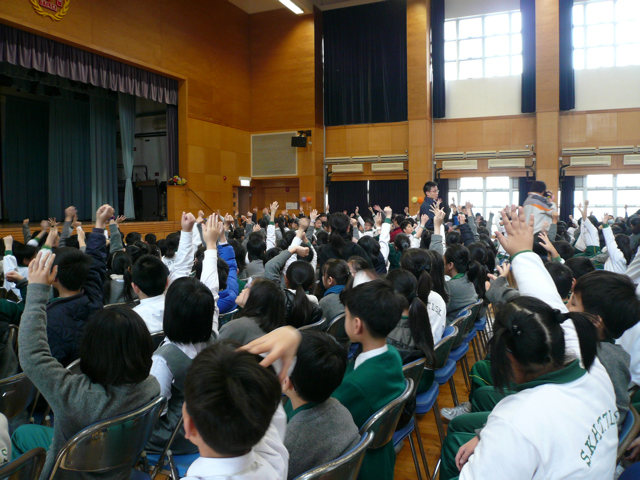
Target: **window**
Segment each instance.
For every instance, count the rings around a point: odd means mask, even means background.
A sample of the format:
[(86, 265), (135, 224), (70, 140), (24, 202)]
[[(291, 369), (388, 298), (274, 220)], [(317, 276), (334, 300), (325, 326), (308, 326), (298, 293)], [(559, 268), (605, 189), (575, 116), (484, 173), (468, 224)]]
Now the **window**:
[(595, 0), (573, 4), (573, 61), (575, 70), (619, 66), (640, 65), (640, 37), (636, 34), (640, 29), (640, 2), (636, 0)]
[(574, 195), (574, 218), (579, 219), (580, 215), (577, 206), (584, 202), (585, 197), (589, 202), (588, 215), (592, 212), (599, 220), (606, 213), (616, 216), (625, 217), (624, 206), (627, 205), (630, 214), (634, 212), (640, 208), (640, 174), (599, 174), (576, 178), (576, 187)]
[(453, 199), (458, 206), (463, 206), (466, 202), (470, 202), (473, 206), (473, 213), (481, 213), (484, 218), (488, 221), (490, 213), (494, 213), (494, 224), (490, 227), (492, 232), (496, 230), (497, 220), (500, 212), (505, 206), (518, 203), (518, 178), (511, 179), (508, 177), (463, 177), (458, 179), (450, 179), (450, 198), (446, 200), (450, 205)]
[(520, 75), (522, 71), (522, 55), (521, 15), (519, 11), (465, 18), (453, 19), (445, 22), (445, 79), (450, 80), (515, 75)]

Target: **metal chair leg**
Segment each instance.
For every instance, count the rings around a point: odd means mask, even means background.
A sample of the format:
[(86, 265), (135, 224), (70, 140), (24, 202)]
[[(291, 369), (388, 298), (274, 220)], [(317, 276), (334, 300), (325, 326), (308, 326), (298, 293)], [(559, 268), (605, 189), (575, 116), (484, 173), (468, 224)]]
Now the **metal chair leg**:
[(414, 461), (414, 465), (416, 470), (417, 478), (420, 480), (422, 480), (422, 475), (419, 464), (413, 439), (412, 435), (410, 433), (409, 437), (409, 441), (412, 455)]
[(452, 375), (448, 380), (452, 396), (454, 402), (454, 406), (458, 406), (459, 402), (453, 377)]
[(436, 399), (433, 406), (432, 410), (433, 410), (441, 445), (442, 446), (445, 436), (444, 428), (437, 399)]
[(422, 440), (417, 420), (414, 415), (415, 432), (417, 439), (422, 459), (423, 464), (426, 474), (427, 480), (431, 480), (431, 476), (429, 470)]
[(469, 376), (470, 376), (468, 363), (465, 355), (461, 359), (462, 371), (463, 377), (468, 391), (471, 391), (470, 387)]

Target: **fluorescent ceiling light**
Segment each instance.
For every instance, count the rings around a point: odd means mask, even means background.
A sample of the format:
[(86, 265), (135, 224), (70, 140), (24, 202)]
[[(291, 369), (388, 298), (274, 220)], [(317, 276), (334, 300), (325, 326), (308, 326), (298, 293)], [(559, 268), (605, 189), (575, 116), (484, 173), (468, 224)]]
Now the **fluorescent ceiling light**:
[(279, 0), (280, 2), (281, 3), (296, 14), (302, 14), (304, 13), (302, 9), (295, 4), (290, 0)]

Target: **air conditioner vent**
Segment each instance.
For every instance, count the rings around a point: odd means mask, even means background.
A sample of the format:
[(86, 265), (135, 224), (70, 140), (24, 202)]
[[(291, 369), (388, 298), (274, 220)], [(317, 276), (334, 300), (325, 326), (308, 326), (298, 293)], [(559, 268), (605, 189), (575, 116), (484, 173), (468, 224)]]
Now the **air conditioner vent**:
[(372, 172), (393, 172), (404, 171), (404, 165), (401, 161), (397, 163), (375, 163), (371, 165)]
[(561, 151), (562, 156), (577, 156), (581, 155), (590, 156), (596, 155), (598, 153), (596, 148), (592, 147), (584, 147), (582, 148), (566, 148)]
[(353, 156), (352, 159), (353, 162), (366, 163), (378, 162), (379, 160), (379, 156)]
[(525, 158), (509, 158), (507, 159), (488, 159), (488, 166), (490, 169), (495, 168), (525, 168)]
[(640, 155), (624, 155), (623, 164), (626, 165), (640, 165)]
[(358, 173), (363, 172), (363, 164), (341, 164), (337, 165), (332, 165), (332, 173)]
[(444, 153), (435, 153), (435, 160), (461, 160), (465, 158), (465, 153), (463, 152), (446, 152)]
[(570, 159), (570, 166), (611, 166), (611, 156), (583, 156), (575, 157), (571, 156)]
[(408, 155), (406, 154), (399, 154), (397, 155), (381, 155), (378, 159), (382, 162), (400, 162), (407, 161), (408, 159)]
[(533, 155), (533, 151), (526, 149), (522, 149), (518, 150), (506, 150), (498, 151), (498, 158), (511, 158), (528, 157)]
[(477, 170), (477, 160), (460, 160), (456, 161), (442, 161), (442, 170)]
[(349, 163), (350, 163), (351, 159), (351, 157), (327, 157), (325, 160), (326, 164)]
[(496, 158), (497, 156), (497, 152), (495, 151), (476, 151), (474, 152), (466, 152), (466, 158), (469, 159), (477, 159)]
[(604, 155), (629, 154), (636, 153), (637, 149), (633, 146), (606, 146), (604, 147), (599, 147), (598, 150), (599, 154)]

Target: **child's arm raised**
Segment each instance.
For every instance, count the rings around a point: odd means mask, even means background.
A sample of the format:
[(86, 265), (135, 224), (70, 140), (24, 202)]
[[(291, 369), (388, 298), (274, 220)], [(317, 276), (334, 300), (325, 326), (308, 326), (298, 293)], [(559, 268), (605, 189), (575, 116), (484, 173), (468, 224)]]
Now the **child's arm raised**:
[(114, 210), (110, 205), (103, 205), (96, 211), (96, 221), (95, 226), (87, 244), (86, 254), (92, 257), (93, 261), (88, 275), (83, 288), (87, 296), (93, 304), (103, 303), (103, 279), (106, 273), (106, 239), (104, 235), (104, 230), (111, 216), (113, 216)]
[(201, 282), (205, 284), (211, 291), (216, 302), (213, 327), (217, 333), (218, 327), (218, 322), (219, 308), (218, 304), (219, 294), (219, 279), (217, 265), (218, 253), (217, 248), (217, 243), (223, 231), (223, 224), (218, 221), (218, 215), (212, 214), (203, 226), (203, 236), (207, 249), (204, 254), (201, 276)]
[(193, 227), (196, 222), (196, 219), (193, 214), (183, 212), (181, 221), (182, 229), (178, 249), (176, 253), (176, 260), (169, 268), (169, 285), (178, 278), (189, 276), (191, 272), (194, 258), (193, 237)]

